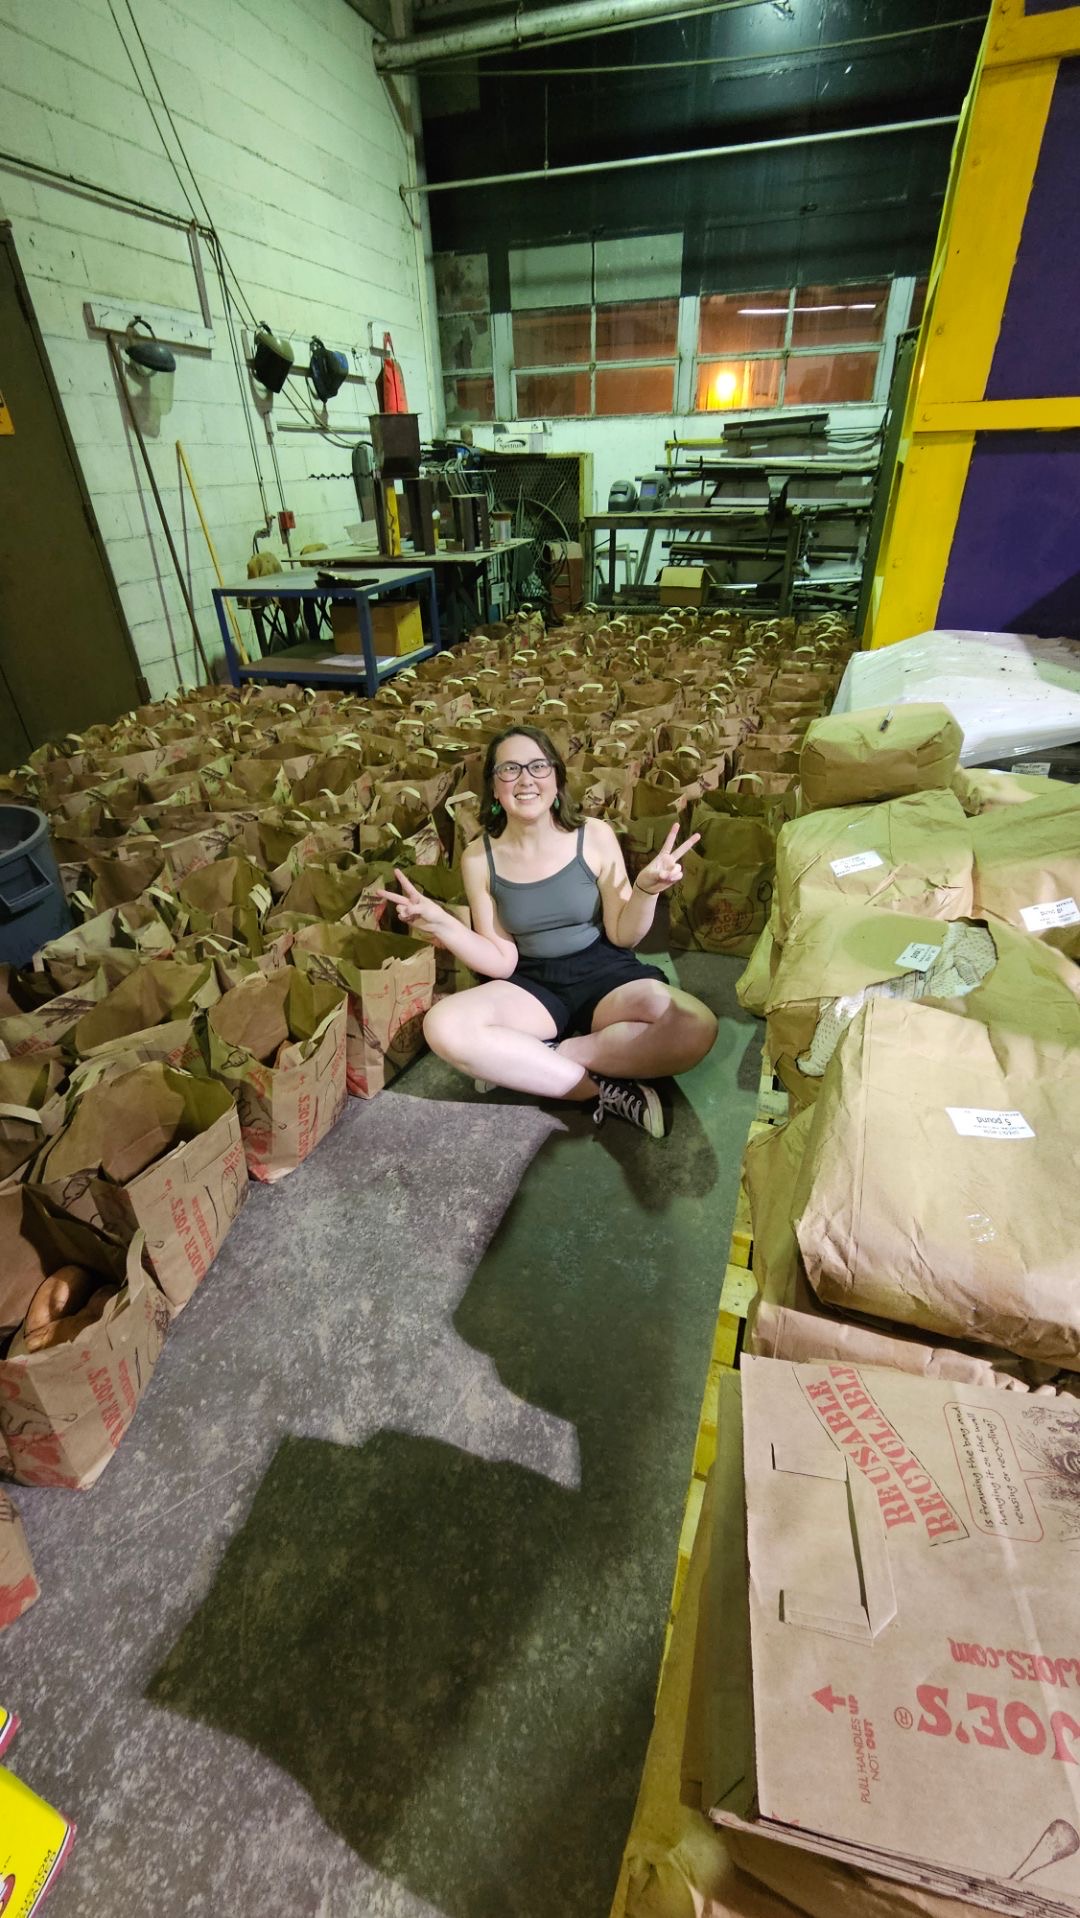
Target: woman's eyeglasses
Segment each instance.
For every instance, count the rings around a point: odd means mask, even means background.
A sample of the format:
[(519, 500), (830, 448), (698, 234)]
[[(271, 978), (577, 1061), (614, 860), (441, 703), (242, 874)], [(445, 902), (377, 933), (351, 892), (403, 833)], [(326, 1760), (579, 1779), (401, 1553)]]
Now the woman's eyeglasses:
[(551, 764), (546, 759), (538, 758), (524, 764), (511, 761), (501, 763), (494, 768), (494, 778), (500, 782), (507, 783), (517, 780), (524, 771), (538, 781), (553, 771)]

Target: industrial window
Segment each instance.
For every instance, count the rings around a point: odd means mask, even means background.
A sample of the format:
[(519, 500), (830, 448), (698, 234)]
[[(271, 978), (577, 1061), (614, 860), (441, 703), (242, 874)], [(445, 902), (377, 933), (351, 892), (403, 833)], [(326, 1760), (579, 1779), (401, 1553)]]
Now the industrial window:
[(696, 409), (702, 411), (865, 402), (873, 399), (890, 290), (888, 282), (774, 288), (761, 293), (705, 295), (701, 298), (696, 385)]
[(679, 233), (628, 239), (574, 243), (509, 253), (511, 302), (510, 333), (515, 417), (671, 413), (675, 407), (682, 241)]
[(466, 255), (440, 254), (434, 260), (447, 424), (451, 425), (494, 419), (495, 399), (487, 254)]

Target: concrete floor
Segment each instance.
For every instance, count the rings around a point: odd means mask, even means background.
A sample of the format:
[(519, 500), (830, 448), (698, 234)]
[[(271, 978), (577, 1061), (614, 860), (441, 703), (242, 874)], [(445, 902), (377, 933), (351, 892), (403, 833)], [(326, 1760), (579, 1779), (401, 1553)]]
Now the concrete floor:
[(305, 1167), (273, 1188), (255, 1188), (209, 1278), (176, 1326), (132, 1428), (101, 1483), (89, 1494), (17, 1491), (45, 1595), (0, 1641), (0, 1698), (24, 1719), (11, 1767), (79, 1823), (75, 1852), (48, 1905), (51, 1918), (571, 1918), (607, 1918), (645, 1752), (685, 1488), (758, 1068), (759, 1033), (733, 1000), (740, 962), (680, 954), (674, 973), (722, 1016), (712, 1057), (680, 1083), (672, 1135), (660, 1146), (612, 1118), (597, 1132), (587, 1113), (474, 1092), (429, 1056), (373, 1104), (350, 1100), (345, 1118)]

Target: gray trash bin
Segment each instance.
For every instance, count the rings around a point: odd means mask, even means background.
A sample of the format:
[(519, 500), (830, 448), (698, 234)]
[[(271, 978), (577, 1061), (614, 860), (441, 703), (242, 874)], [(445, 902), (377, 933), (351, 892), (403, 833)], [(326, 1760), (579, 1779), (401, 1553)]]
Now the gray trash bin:
[(52, 845), (47, 818), (40, 810), (24, 804), (1, 804), (0, 809), (0, 963), (23, 966), (43, 944), (69, 930), (72, 922)]

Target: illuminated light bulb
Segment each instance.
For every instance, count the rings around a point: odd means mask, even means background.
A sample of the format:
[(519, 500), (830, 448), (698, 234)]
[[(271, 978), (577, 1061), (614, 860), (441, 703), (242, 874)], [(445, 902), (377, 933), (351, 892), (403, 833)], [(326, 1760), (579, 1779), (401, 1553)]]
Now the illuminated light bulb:
[(713, 384), (713, 390), (716, 400), (721, 404), (730, 403), (735, 397), (739, 384), (737, 375), (729, 370), (721, 370), (715, 377)]

